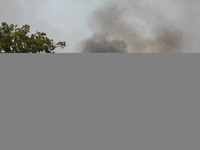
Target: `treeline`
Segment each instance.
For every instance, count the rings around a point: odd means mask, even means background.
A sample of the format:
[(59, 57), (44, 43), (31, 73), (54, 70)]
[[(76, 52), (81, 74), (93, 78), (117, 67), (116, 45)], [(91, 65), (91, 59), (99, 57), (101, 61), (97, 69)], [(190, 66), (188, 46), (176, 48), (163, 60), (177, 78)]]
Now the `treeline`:
[(0, 53), (55, 53), (54, 50), (59, 47), (63, 49), (66, 45), (66, 43), (65, 41), (56, 43), (53, 42), (53, 40), (46, 37), (46, 33), (42, 32), (37, 32), (34, 34), (29, 35), (30, 31), (30, 26), (26, 24), (27, 25), (24, 25), (20, 28), (19, 29), (17, 25), (10, 24), (12, 25), (8, 25), (5, 21), (4, 23), (3, 21), (2, 26), (0, 26)]

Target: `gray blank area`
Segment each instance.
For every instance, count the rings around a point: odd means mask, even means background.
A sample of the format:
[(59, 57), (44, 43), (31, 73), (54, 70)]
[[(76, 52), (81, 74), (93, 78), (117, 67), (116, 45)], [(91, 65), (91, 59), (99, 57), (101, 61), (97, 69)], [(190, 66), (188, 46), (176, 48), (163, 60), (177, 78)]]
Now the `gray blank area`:
[(199, 150), (200, 132), (199, 125), (200, 107), (200, 82), (199, 77), (200, 63), (198, 55), (190, 54), (83, 54), (27, 55), (29, 54), (9, 55), (5, 54), (0, 56), (0, 149), (3, 150)]

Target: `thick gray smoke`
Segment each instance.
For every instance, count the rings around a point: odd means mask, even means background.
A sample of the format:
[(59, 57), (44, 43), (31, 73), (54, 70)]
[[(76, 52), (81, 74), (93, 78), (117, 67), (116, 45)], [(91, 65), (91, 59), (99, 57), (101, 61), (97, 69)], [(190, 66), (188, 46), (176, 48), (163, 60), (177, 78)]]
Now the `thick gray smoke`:
[[(195, 0), (188, 1), (184, 0), (173, 0), (159, 2), (155, 0), (111, 0), (107, 1), (104, 1), (102, 5), (95, 9), (91, 14), (89, 20), (89, 27), (95, 33), (91, 37), (83, 41), (81, 45), (81, 52), (107, 53), (118, 52), (159, 52), (163, 53), (184, 52), (188, 52), (197, 51), (196, 48), (200, 46), (198, 41), (200, 38), (200, 36), (195, 35), (197, 31), (199, 33), (200, 29), (198, 27), (200, 24), (198, 15), (200, 3)], [(195, 23), (194, 18), (196, 18), (196, 22)]]
[(100, 35), (100, 33), (98, 34), (92, 35), (94, 36), (86, 40), (85, 41), (83, 44), (84, 50), (83, 48), (83, 52), (87, 52), (104, 53), (121, 53), (125, 52), (126, 47), (126, 43), (124, 41), (120, 40), (108, 40), (106, 36), (104, 35)]

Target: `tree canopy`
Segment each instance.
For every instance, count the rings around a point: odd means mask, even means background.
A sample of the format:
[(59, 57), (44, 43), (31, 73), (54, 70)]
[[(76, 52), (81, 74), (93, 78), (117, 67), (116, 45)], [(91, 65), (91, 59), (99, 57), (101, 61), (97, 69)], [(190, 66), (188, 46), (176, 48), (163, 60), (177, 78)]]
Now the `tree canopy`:
[(5, 53), (55, 53), (54, 50), (59, 47), (63, 49), (66, 45), (66, 43), (65, 41), (56, 43), (53, 42), (53, 40), (46, 37), (46, 33), (42, 32), (37, 32), (34, 34), (29, 35), (30, 31), (30, 26), (26, 24), (24, 25), (20, 28), (19, 29), (17, 25), (10, 24), (12, 25), (8, 25), (5, 21), (4, 23), (3, 21), (2, 26), (0, 26), (0, 53), (4, 52)]

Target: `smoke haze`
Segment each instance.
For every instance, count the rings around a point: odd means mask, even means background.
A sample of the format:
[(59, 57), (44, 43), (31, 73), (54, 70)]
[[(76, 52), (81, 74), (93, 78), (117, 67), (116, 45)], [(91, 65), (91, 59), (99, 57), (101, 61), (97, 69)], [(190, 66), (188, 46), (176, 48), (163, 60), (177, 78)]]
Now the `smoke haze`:
[(200, 38), (199, 33), (199, 27), (200, 23), (198, 15), (200, 11), (199, 10), (200, 2), (196, 0), (189, 1), (183, 0), (173, 0), (159, 2), (155, 0), (145, 1), (147, 0), (110, 0), (108, 1), (103, 1), (103, 3), (90, 14), (89, 23), (89, 27), (94, 34), (89, 38), (85, 39), (81, 44), (81, 52), (107, 53), (114, 52), (159, 52), (163, 53), (184, 52), (193, 52), (197, 51), (198, 47), (200, 46), (198, 42)]
[[(30, 24), (32, 34), (36, 31), (46, 32), (47, 36), (57, 41), (66, 41), (67, 45), (66, 49), (60, 52), (93, 52), (100, 53), (123, 52), (127, 53), (138, 52), (162, 52), (166, 53), (183, 52), (200, 52), (200, 27), (199, 29), (200, 23), (200, 1), (198, 0), (117, 0), (80, 0), (74, 1), (56, 0), (0, 0), (0, 23), (4, 22), (16, 24), (20, 27), (25, 24)], [(85, 17), (88, 13), (90, 12), (87, 19)], [(85, 22), (88, 21), (88, 27)]]

